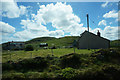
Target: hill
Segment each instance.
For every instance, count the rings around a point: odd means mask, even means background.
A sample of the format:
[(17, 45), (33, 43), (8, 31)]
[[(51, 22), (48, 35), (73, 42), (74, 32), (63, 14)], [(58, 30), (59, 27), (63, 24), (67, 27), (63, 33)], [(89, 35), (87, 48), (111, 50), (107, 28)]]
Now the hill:
[[(26, 45), (30, 44), (33, 45), (35, 49), (39, 48), (39, 44), (42, 43), (48, 43), (48, 47), (54, 46), (53, 45), (53, 43), (56, 47), (60, 47), (71, 46), (74, 40), (76, 40), (80, 37), (78, 36), (67, 36), (59, 38), (51, 37), (41, 37), (32, 39), (28, 41), (26, 41)], [(116, 40), (114, 40), (110, 42), (110, 47), (114, 47), (115, 48), (116, 47), (120, 47), (120, 39)]]
[(114, 40), (110, 42), (110, 46), (113, 47), (120, 47), (120, 39), (116, 40)]
[(34, 48), (39, 48), (39, 44), (42, 43), (48, 43), (48, 47), (54, 46), (53, 45), (53, 44), (57, 47), (71, 46), (74, 40), (76, 40), (80, 37), (78, 36), (66, 36), (64, 37), (59, 38), (51, 37), (43, 37), (37, 38), (27, 41), (26, 40), (26, 45), (30, 44), (34, 46)]

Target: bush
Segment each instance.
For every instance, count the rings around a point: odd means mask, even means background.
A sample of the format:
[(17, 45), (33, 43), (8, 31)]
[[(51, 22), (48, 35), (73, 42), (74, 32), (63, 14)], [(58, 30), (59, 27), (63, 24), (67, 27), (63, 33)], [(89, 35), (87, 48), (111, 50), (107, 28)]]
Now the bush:
[(13, 61), (9, 61), (5, 63), (2, 63), (2, 69), (3, 71), (15, 69), (13, 68), (15, 67), (11, 64), (15, 63)]
[(3, 74), (2, 76), (2, 80), (21, 80), (25, 79), (25, 77), (23, 73), (19, 73), (15, 72), (16, 73), (11, 73)]
[(18, 64), (22, 65), (22, 68), (24, 68), (24, 70), (28, 70), (33, 69), (31, 70), (35, 69), (42, 70), (46, 68), (47, 66), (48, 68), (48, 61), (41, 57), (36, 57), (38, 58), (30, 59), (26, 59), (19, 62)]
[(98, 51), (91, 54), (91, 56), (94, 60), (95, 57), (97, 61), (98, 60), (105, 62), (105, 61), (110, 62), (116, 63), (115, 61), (115, 60), (118, 61), (117, 64), (119, 61), (120, 63), (120, 57), (119, 59), (120, 55), (120, 54), (116, 48), (116, 50), (114, 49), (102, 49)]
[(25, 47), (25, 51), (33, 51), (34, 49), (32, 45), (28, 45)]
[(62, 57), (60, 61), (60, 65), (62, 68), (69, 67), (75, 68), (79, 68), (81, 64), (80, 55), (78, 54), (72, 53), (74, 54), (70, 54)]
[(73, 78), (75, 75), (75, 69), (68, 67), (69, 68), (62, 69), (61, 77), (62, 76), (64, 78)]
[(59, 66), (55, 65), (50, 65), (49, 68), (49, 72), (59, 70), (61, 69)]

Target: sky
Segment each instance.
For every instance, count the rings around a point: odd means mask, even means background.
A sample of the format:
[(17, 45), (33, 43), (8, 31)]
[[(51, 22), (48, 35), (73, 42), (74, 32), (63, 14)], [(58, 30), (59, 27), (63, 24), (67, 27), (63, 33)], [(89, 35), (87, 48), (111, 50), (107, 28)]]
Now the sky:
[(2, 3), (2, 6), (0, 6), (1, 12), (0, 10), (0, 15), (2, 18), (2, 20), (0, 20), (0, 33), (1, 41), (0, 43), (2, 43), (10, 41), (26, 41), (34, 38), (41, 37), (55, 37), (57, 38), (67, 36), (78, 36), (86, 30), (87, 30), (87, 19), (86, 14), (89, 14), (89, 22), (90, 32), (96, 34), (99, 29), (100, 32), (102, 37), (106, 38), (110, 40), (114, 40), (118, 39), (118, 33), (119, 35), (118, 28), (118, 23), (120, 20), (119, 18), (118, 20), (118, 13), (120, 12), (118, 9), (118, 3), (116, 2), (16, 2), (12, 0), (12, 2), (0, 2), (1, 5)]

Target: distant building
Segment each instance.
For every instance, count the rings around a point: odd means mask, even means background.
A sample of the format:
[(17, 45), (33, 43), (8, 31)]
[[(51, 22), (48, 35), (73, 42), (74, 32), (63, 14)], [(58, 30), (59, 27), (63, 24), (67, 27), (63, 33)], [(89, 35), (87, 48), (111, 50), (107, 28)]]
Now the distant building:
[(12, 42), (3, 43), (2, 45), (2, 49), (5, 50), (20, 50), (24, 49), (25, 43), (23, 42), (12, 41)]
[(98, 30), (97, 35), (94, 34), (88, 31), (86, 31), (82, 33), (78, 40), (78, 46), (77, 44), (78, 49), (94, 49), (105, 48), (109, 48), (110, 46), (110, 40), (107, 39), (100, 36), (100, 32)]
[(49, 45), (46, 43), (40, 43), (40, 45), (38, 46), (43, 47), (47, 47)]

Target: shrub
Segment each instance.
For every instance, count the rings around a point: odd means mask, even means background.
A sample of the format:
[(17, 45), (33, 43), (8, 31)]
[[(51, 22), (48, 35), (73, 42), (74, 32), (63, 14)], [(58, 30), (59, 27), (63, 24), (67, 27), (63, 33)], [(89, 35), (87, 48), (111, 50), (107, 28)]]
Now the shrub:
[(49, 68), (49, 72), (59, 70), (61, 69), (59, 66), (55, 65), (50, 65)]
[(2, 75), (2, 79), (5, 80), (3, 79), (8, 80), (23, 80), (25, 77), (23, 73), (19, 73), (15, 72), (16, 73), (7, 73)]
[(5, 63), (2, 63), (2, 69), (3, 71), (10, 70), (14, 69), (14, 66), (12, 64), (14, 63), (11, 61), (9, 61)]
[(34, 49), (32, 45), (28, 45), (25, 47), (25, 51), (33, 51)]
[(63, 78), (73, 78), (75, 75), (75, 69), (68, 67), (69, 68), (62, 69), (62, 73), (61, 74)]
[(118, 80), (120, 75), (120, 67), (119, 66), (111, 65), (104, 65), (102, 68), (102, 69), (106, 75), (108, 77), (114, 80)]
[(23, 68), (26, 70), (33, 69), (37, 69), (42, 70), (46, 68), (47, 66), (48, 68), (48, 61), (41, 57), (36, 57), (38, 58), (30, 59), (26, 59), (19, 62), (18, 64), (22, 65), (22, 69)]
[(62, 68), (69, 67), (75, 68), (79, 68), (81, 64), (81, 62), (79, 54), (77, 54), (73, 53), (75, 54), (70, 54), (62, 57), (60, 61), (60, 65)]

